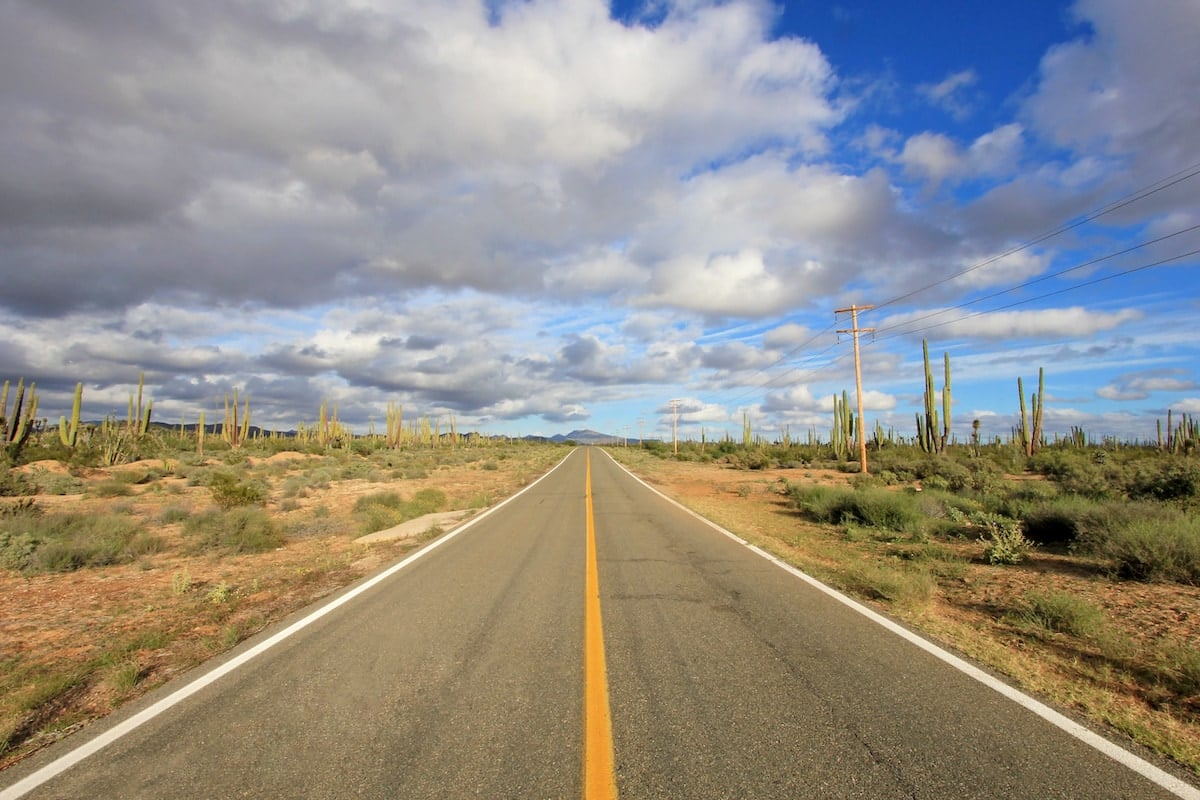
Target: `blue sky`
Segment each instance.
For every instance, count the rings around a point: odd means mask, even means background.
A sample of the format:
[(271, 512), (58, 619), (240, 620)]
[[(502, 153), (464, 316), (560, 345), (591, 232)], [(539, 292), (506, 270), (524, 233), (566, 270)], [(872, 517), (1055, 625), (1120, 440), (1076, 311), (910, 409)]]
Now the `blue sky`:
[(578, 428), (669, 436), (671, 399), (679, 399), (684, 436), (740, 434), (744, 413), (763, 435), (828, 433), (833, 395), (853, 389), (851, 346), (833, 309), (874, 304), (859, 320), (878, 334), (863, 339), (865, 416), (911, 436), (923, 386), (921, 338), (953, 360), (954, 432), (1007, 435), (1016, 418), (1016, 377), (1030, 390), (1046, 367), (1046, 429), (1149, 439), (1168, 409), (1200, 413), (1200, 358), (1193, 321), (1200, 308), (1200, 144), (1200, 8), (1191, 2), (773, 3), (761, 0), (458, 2), (454, 0), (60, 4), (16, 1), (0, 9), (0, 377), (38, 381), (44, 414), (55, 419), (84, 380), (86, 417), (121, 412), (142, 369), (160, 421), (211, 415), (235, 386), (250, 395), (255, 422), (285, 429), (313, 420), (324, 397), (359, 431), (383, 419), (387, 403), (488, 433), (556, 433)]

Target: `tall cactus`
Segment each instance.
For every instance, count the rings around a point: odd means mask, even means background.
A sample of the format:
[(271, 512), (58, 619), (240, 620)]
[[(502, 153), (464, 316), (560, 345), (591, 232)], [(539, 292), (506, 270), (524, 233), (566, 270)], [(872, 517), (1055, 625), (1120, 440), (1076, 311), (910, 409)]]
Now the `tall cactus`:
[(33, 429), (38, 405), (38, 397), (35, 390), (35, 384), (31, 382), (26, 390), (23, 379), (18, 379), (12, 410), (8, 409), (7, 403), (9, 383), (5, 382), (0, 404), (0, 430), (3, 434), (3, 443), (6, 447), (6, 453), (10, 459), (15, 460), (19, 452), (24, 445)]
[(244, 442), (248, 438), (250, 426), (250, 402), (248, 397), (244, 398), (244, 413), (239, 421), (238, 405), (239, 405), (238, 390), (235, 386), (231, 405), (229, 396), (225, 395), (225, 413), (221, 428), (221, 436), (229, 444), (232, 449), (239, 449)]
[(1044, 368), (1039, 368), (1039, 375), (1038, 392), (1032, 395), (1030, 405), (1033, 417), (1032, 426), (1030, 423), (1025, 401), (1022, 378), (1017, 378), (1019, 399), (1020, 419), (1019, 437), (1022, 447), (1026, 455), (1030, 457), (1035, 454), (1041, 445), (1044, 402)]
[(831, 434), (831, 443), (836, 457), (840, 459), (848, 457), (855, 439), (856, 423), (856, 416), (850, 407), (848, 393), (844, 390), (840, 398), (835, 394), (833, 398), (833, 412), (834, 419)]
[(62, 444), (67, 448), (74, 449), (77, 444), (83, 388), (83, 382), (78, 382), (74, 394), (71, 417), (69, 423), (65, 415), (60, 417), (59, 426), (59, 433)]
[(397, 449), (403, 444), (403, 413), (401, 405), (393, 401), (389, 401), (386, 413), (386, 431), (387, 447), (391, 449)]
[(952, 401), (951, 392), (951, 377), (950, 358), (948, 352), (944, 353), (944, 382), (941, 394), (942, 415), (940, 427), (937, 403), (937, 397), (929, 355), (927, 339), (922, 341), (925, 380), (924, 399), (924, 415), (916, 413), (918, 443), (923, 451), (929, 453), (939, 453), (943, 452), (950, 434)]

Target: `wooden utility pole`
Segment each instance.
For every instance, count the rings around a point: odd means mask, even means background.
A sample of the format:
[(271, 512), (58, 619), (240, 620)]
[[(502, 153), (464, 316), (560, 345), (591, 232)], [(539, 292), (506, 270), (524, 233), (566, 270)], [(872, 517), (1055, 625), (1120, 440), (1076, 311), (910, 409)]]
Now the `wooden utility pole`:
[(874, 332), (875, 328), (866, 328), (862, 329), (858, 328), (857, 316), (858, 312), (872, 309), (874, 305), (858, 306), (853, 304), (848, 308), (835, 310), (835, 316), (847, 312), (851, 314), (852, 328), (839, 330), (838, 333), (851, 333), (853, 337), (853, 347), (856, 378), (857, 412), (857, 435), (860, 457), (860, 469), (862, 474), (868, 474), (865, 432), (865, 423), (863, 417), (863, 395), (859, 340), (859, 333), (866, 332)]
[(677, 430), (678, 416), (678, 408), (681, 401), (678, 399), (674, 399), (670, 401), (673, 412), (673, 451), (677, 456), (678, 450)]

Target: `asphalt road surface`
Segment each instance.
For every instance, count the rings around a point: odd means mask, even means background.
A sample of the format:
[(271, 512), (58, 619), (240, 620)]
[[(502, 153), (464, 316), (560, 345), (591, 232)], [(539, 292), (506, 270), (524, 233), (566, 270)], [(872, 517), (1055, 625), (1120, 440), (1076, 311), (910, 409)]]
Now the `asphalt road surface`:
[[(310, 610), (246, 643), (223, 661), (229, 671), (180, 700), (180, 688), (213, 668), (199, 670), (0, 775), (0, 798), (580, 798), (590, 769), (612, 770), (608, 783), (624, 798), (1129, 798), (1200, 797), (1184, 783), (1169, 791), (834, 599), (651, 492), (597, 450), (579, 449), (533, 487), (285, 638), (277, 632), (308, 617)], [(585, 621), (601, 614), (607, 704), (585, 662)], [(589, 534), (593, 536), (599, 598), (585, 598)], [(593, 722), (604, 715), (612, 743), (592, 741)], [(589, 755), (609, 749), (612, 767)], [(78, 748), (91, 742), (96, 751), (80, 759)]]

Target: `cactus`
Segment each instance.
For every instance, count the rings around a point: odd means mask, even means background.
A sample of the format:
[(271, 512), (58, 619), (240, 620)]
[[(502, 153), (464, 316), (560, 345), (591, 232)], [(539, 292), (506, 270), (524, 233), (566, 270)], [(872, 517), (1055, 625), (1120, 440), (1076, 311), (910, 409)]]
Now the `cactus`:
[(83, 388), (83, 382), (78, 382), (75, 389), (71, 416), (69, 424), (66, 416), (60, 416), (59, 427), (60, 440), (65, 447), (73, 450), (77, 445)]
[(20, 451), (26, 442), (35, 425), (35, 421), (38, 404), (38, 398), (35, 388), (35, 384), (31, 382), (26, 390), (23, 380), (19, 378), (11, 412), (7, 409), (8, 382), (5, 382), (0, 409), (0, 431), (3, 435), (3, 443), (6, 447), (6, 453), (9, 459), (15, 461)]
[(225, 415), (221, 427), (221, 435), (224, 440), (229, 443), (232, 449), (239, 449), (248, 437), (250, 425), (250, 405), (248, 397), (244, 398), (244, 412), (239, 423), (238, 407), (239, 403), (238, 392), (236, 386), (233, 391), (232, 405), (228, 395), (225, 396)]
[(204, 411), (200, 411), (199, 416), (199, 421), (197, 429), (197, 457), (203, 457), (203, 453), (206, 430), (205, 423), (205, 415)]
[(951, 377), (950, 358), (948, 352), (944, 354), (944, 383), (942, 389), (942, 417), (940, 426), (933, 375), (929, 357), (927, 340), (923, 340), (922, 344), (925, 379), (924, 400), (924, 415), (916, 413), (918, 443), (923, 451), (929, 453), (940, 453), (944, 451), (950, 433), (952, 400), (951, 393)]
[(750, 448), (753, 442), (752, 425), (749, 417), (747, 413), (743, 412), (743, 423), (742, 444), (744, 448)]
[(387, 447), (394, 449), (401, 447), (403, 443), (403, 415), (402, 406), (394, 402), (389, 402), (386, 414), (386, 431)]
[[(855, 441), (856, 425), (857, 421), (854, 413), (850, 408), (848, 393), (844, 390), (840, 398), (835, 394), (833, 398), (834, 408), (834, 421), (831, 436), (831, 443), (835, 456), (840, 459), (848, 457)], [(860, 429), (857, 434), (863, 434)]]
[(1020, 417), (1019, 439), (1026, 456), (1031, 457), (1040, 448), (1042, 440), (1042, 430), (1044, 399), (1044, 368), (1039, 368), (1039, 379), (1038, 392), (1032, 395), (1030, 405), (1033, 418), (1031, 427), (1026, 407), (1022, 380), (1019, 376), (1017, 380), (1018, 386)]

